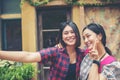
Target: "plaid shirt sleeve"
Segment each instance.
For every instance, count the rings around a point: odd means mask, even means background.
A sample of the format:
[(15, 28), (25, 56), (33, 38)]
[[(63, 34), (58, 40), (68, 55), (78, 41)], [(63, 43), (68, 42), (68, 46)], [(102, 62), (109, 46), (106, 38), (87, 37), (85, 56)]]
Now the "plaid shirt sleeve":
[(113, 62), (110, 64), (104, 66), (102, 70), (102, 75), (106, 77), (107, 79), (108, 80), (120, 80), (120, 62), (114, 61), (116, 62)]
[(57, 54), (58, 52), (58, 48), (54, 47), (50, 48), (48, 48), (41, 50), (40, 49), (41, 61), (40, 63), (47, 63), (48, 61), (52, 61)]

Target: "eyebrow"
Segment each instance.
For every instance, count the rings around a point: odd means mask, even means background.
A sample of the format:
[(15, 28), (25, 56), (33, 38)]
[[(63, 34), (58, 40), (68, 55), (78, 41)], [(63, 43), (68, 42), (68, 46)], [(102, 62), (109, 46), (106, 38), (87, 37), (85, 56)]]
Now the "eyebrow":
[(90, 33), (86, 33), (83, 35), (88, 35)]

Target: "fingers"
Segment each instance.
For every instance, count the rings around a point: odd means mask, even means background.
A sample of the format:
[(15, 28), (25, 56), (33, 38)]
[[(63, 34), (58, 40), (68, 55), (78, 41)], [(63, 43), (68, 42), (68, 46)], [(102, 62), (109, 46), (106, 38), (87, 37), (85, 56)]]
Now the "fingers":
[(92, 48), (89, 52), (89, 54), (91, 58), (96, 60), (97, 58), (98, 60), (98, 55), (97, 44), (97, 40), (95, 40), (95, 41)]
[(98, 52), (96, 51), (90, 51), (89, 54), (90, 58), (94, 60), (98, 60), (99, 56), (98, 57)]
[(93, 45), (93, 48), (91, 49), (96, 50), (97, 48), (97, 39), (96, 39)]
[(96, 53), (97, 51), (97, 44), (95, 39), (93, 46), (90, 50), (89, 52), (92, 53)]
[(97, 50), (97, 41), (96, 39), (93, 43), (92, 47), (88, 48), (87, 47), (87, 51), (93, 51)]

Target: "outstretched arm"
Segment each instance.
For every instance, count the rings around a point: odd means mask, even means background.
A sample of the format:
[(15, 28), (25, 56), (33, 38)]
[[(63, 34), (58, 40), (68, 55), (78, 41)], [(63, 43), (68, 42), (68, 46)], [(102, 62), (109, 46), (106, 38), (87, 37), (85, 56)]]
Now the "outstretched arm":
[(40, 56), (39, 52), (32, 52), (18, 51), (0, 51), (0, 59), (8, 60), (20, 62), (30, 63), (31, 62), (37, 62), (41, 61), (41, 54)]

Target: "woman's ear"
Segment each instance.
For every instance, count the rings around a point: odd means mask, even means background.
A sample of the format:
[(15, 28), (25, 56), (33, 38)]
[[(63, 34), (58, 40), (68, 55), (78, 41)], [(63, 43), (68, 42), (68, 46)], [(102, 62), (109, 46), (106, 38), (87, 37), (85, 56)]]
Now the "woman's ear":
[(102, 40), (102, 34), (100, 34), (102, 33), (98, 34), (98, 36), (97, 36), (99, 40)]

